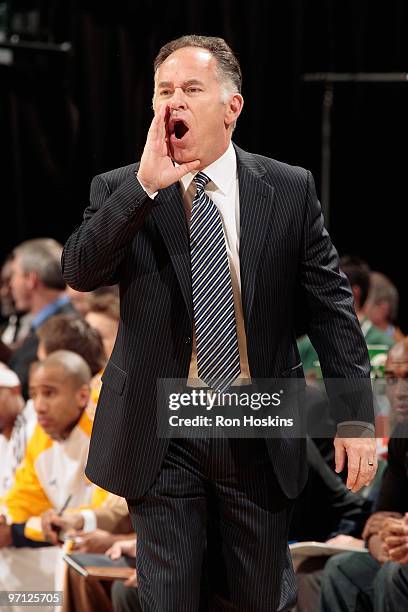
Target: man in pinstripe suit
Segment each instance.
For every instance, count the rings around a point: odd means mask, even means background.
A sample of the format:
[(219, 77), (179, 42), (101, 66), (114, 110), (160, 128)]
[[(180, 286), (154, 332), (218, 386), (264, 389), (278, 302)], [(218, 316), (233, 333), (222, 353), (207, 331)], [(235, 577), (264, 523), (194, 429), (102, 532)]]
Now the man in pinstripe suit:
[[(243, 106), (240, 65), (225, 41), (211, 37), (187, 36), (163, 46), (155, 60), (154, 116), (140, 163), (99, 175), (92, 181), (90, 202), (81, 225), (66, 242), (63, 258), (64, 279), (75, 289), (84, 291), (119, 282), (121, 299), (121, 321), (115, 346), (103, 377), (103, 385), (95, 420), (87, 469), (89, 479), (128, 500), (138, 538), (137, 562), (140, 600), (144, 611), (167, 612), (198, 610), (200, 579), (208, 512), (220, 535), (220, 551), (225, 565), (228, 596), (233, 609), (245, 612), (284, 610), (295, 600), (293, 573), (287, 549), (287, 532), (291, 506), (306, 479), (305, 439), (185, 439), (170, 441), (158, 437), (156, 429), (157, 378), (192, 379), (198, 378), (196, 304), (192, 298), (192, 278), (188, 227), (198, 192), (197, 171), (205, 173), (205, 192), (221, 217), (230, 272), (239, 360), (236, 385), (241, 378), (303, 378), (294, 332), (295, 301), (299, 299), (308, 313), (308, 333), (316, 347), (325, 377), (364, 378), (369, 376), (369, 361), (346, 279), (339, 272), (337, 254), (325, 229), (310, 172), (243, 151), (231, 143), (232, 131)], [(335, 444), (338, 472), (348, 461), (348, 487), (356, 491), (374, 477), (376, 463), (370, 409), (359, 422), (340, 422)], [(210, 567), (216, 561), (208, 548)]]

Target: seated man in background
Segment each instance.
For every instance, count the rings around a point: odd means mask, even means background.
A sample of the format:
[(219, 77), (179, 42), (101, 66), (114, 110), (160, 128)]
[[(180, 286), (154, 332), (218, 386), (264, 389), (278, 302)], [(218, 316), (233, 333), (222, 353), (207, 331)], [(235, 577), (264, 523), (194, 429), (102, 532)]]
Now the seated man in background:
[(70, 351), (58, 351), (53, 353), (42, 362), (34, 365), (30, 372), (30, 391), (38, 419), (38, 423), (29, 442), (23, 462), (16, 472), (12, 487), (0, 501), (0, 510), (3, 514), (0, 529), (0, 589), (16, 590), (23, 589), (48, 590), (54, 587), (55, 564), (60, 548), (48, 544), (41, 528), (41, 515), (52, 508), (60, 512), (67, 507), (76, 508), (83, 505), (93, 507), (101, 505), (107, 494), (88, 481), (84, 473), (92, 424), (85, 411), (89, 396), (89, 383), (91, 374), (88, 366), (82, 357)]
[(399, 297), (398, 290), (388, 277), (381, 273), (375, 271), (370, 273), (370, 288), (364, 310), (366, 316), (376, 328), (381, 330), (395, 342), (399, 342), (404, 338), (404, 334), (396, 325), (396, 321), (398, 316), (399, 302)]
[(326, 563), (322, 583), (321, 611), (326, 612), (347, 612), (352, 611), (399, 612), (408, 608), (408, 521), (405, 514), (408, 510), (408, 338), (393, 346), (388, 355), (385, 370), (387, 385), (387, 393), (396, 424), (388, 444), (388, 464), (381, 481), (380, 489), (374, 512), (367, 521), (362, 536), (370, 554), (346, 553), (334, 556)]
[[(363, 261), (356, 257), (350, 256), (343, 256), (340, 260), (340, 269), (346, 276), (350, 283), (353, 294), (355, 311), (359, 320), (367, 345), (383, 345), (390, 347), (394, 345), (394, 340), (383, 331), (376, 327), (365, 315), (364, 308), (369, 293), (370, 285), (370, 270), (368, 265)], [(308, 336), (304, 336), (298, 340), (298, 347), (305, 374), (310, 377), (315, 371), (315, 363), (318, 362), (318, 356)]]
[(54, 351), (63, 349), (72, 351), (82, 356), (90, 368), (92, 376), (90, 383), (90, 395), (86, 411), (88, 416), (93, 421), (96, 406), (101, 388), (101, 377), (107, 360), (101, 335), (97, 329), (89, 324), (85, 319), (76, 315), (67, 315), (61, 314), (53, 317), (44, 323), (37, 332), (39, 342), (37, 356), (40, 361)]
[(23, 459), (28, 441), (32, 434), (36, 423), (36, 415), (31, 402), (25, 402), (21, 394), (21, 385), (16, 373), (4, 366), (0, 366), (0, 497), (11, 487), (16, 469)]
[(36, 332), (48, 319), (57, 314), (64, 313), (76, 313), (66, 293), (66, 285), (62, 277), (60, 260), (62, 248), (58, 242), (50, 238), (41, 238), (24, 242), (15, 248), (13, 252), (11, 286), (14, 301), (17, 309), (29, 313), (32, 317), (30, 331), (19, 348), (12, 355), (8, 364), (19, 376), (22, 386), (23, 396), (28, 398), (28, 374), (30, 366), (37, 358), (38, 340)]

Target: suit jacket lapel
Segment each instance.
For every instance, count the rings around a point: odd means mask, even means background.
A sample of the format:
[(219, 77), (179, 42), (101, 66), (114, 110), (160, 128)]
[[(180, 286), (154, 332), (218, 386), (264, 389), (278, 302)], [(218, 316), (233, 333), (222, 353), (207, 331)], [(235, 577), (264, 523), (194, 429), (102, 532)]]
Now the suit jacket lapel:
[(190, 319), (192, 324), (193, 318), (191, 276), (190, 251), (185, 213), (178, 183), (176, 183), (165, 189), (159, 191), (152, 213), (155, 222), (162, 236), (167, 248), (175, 270), (185, 302)]
[(251, 313), (254, 297), (256, 274), (269, 225), (273, 208), (273, 200), (274, 188), (264, 180), (265, 170), (259, 163), (254, 156), (235, 147), (237, 155), (237, 165), (239, 185), (240, 211), (240, 261), (242, 301), (245, 321), (248, 323)]

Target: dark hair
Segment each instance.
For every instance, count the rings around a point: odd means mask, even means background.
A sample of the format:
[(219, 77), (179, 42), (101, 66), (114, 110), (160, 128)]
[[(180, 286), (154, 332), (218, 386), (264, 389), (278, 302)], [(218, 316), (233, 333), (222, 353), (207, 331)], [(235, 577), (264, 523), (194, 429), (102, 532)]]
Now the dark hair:
[(166, 44), (161, 48), (156, 57), (154, 63), (154, 69), (155, 73), (160, 66), (171, 54), (179, 49), (187, 47), (196, 47), (205, 49), (211, 53), (216, 60), (219, 77), (222, 82), (229, 81), (240, 94), (242, 87), (242, 72), (237, 58), (225, 40), (219, 37), (205, 36), (191, 34), (193, 35), (186, 35), (171, 41)]
[(82, 356), (89, 366), (93, 376), (102, 369), (106, 361), (102, 339), (98, 331), (89, 325), (83, 318), (76, 315), (68, 315), (60, 314), (52, 317), (43, 324), (37, 331), (37, 335), (43, 344), (47, 355), (62, 349), (74, 352)]
[(358, 286), (360, 289), (360, 307), (362, 307), (366, 302), (370, 286), (370, 269), (367, 263), (363, 260), (356, 256), (346, 255), (340, 259), (340, 268), (347, 277), (351, 286)]

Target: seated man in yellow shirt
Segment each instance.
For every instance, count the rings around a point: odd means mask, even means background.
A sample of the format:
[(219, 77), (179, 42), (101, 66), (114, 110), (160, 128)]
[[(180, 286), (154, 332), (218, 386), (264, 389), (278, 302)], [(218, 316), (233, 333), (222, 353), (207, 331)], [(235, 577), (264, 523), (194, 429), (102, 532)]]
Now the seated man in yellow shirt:
[(30, 373), (29, 388), (38, 420), (34, 433), (28, 444), (24, 460), (16, 472), (13, 485), (0, 501), (0, 589), (53, 589), (55, 565), (60, 549), (47, 542), (41, 528), (41, 515), (53, 508), (60, 512), (64, 509), (84, 506), (84, 521), (87, 521), (87, 509), (98, 507), (108, 494), (89, 482), (84, 473), (92, 424), (85, 411), (89, 396), (89, 383), (91, 376), (89, 367), (81, 356), (70, 351), (56, 351), (47, 357), (44, 361), (33, 366)]

